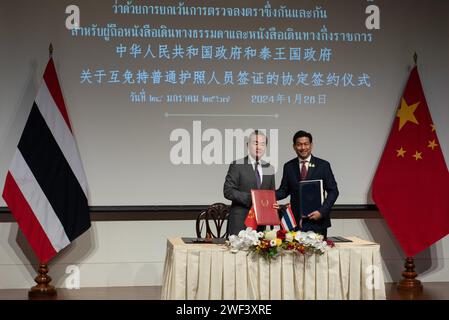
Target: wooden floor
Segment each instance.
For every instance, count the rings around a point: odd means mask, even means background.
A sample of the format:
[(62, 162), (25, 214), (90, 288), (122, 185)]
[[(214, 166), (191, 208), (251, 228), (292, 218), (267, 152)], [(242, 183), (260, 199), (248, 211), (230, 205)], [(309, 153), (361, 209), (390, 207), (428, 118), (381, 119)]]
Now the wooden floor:
[[(159, 300), (161, 293), (161, 286), (153, 286), (151, 287), (120, 287), (98, 288), (83, 288), (78, 290), (58, 289), (58, 291), (56, 299), (61, 300)], [(449, 300), (449, 282), (441, 282), (437, 283), (424, 283), (424, 289), (422, 293), (408, 294), (400, 294), (396, 289), (395, 285), (391, 283), (386, 283), (386, 292), (387, 300)], [(6, 290), (0, 290), (0, 300), (24, 300), (28, 299), (28, 290), (24, 289), (8, 289)]]

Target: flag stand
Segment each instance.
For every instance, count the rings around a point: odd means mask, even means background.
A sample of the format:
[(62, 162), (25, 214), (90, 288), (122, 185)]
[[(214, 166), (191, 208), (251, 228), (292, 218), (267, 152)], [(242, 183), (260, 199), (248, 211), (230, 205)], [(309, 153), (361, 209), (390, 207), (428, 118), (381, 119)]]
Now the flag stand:
[(406, 260), (404, 267), (405, 265), (406, 270), (402, 272), (403, 279), (400, 281), (397, 287), (398, 291), (411, 293), (410, 292), (416, 293), (421, 292), (422, 292), (423, 288), (423, 286), (419, 280), (415, 279), (418, 275), (415, 271), (415, 266), (413, 257), (407, 257)]
[(49, 271), (47, 263), (40, 263), (38, 271), (38, 275), (36, 276), (35, 281), (37, 285), (31, 288), (28, 294), (29, 299), (52, 298), (56, 297), (57, 293), (55, 287), (49, 284), (52, 280), (50, 276), (47, 275), (48, 271)]

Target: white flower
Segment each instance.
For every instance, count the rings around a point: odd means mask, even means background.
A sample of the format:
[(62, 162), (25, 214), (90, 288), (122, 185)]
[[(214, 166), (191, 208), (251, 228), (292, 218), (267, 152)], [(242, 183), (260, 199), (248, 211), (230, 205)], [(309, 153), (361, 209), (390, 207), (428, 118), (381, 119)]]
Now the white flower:
[(303, 243), (305, 238), (306, 237), (304, 232), (300, 231), (299, 231), (296, 233), (295, 240), (301, 243)]
[(259, 240), (258, 232), (254, 230), (253, 231), (251, 227), (246, 229), (239, 232), (238, 236), (232, 235), (229, 237), (228, 244), (231, 248), (231, 252), (236, 252), (240, 250), (248, 250), (255, 242)]
[(327, 247), (327, 243), (325, 241), (321, 241), (321, 242), (316, 244), (316, 248), (322, 252), (323, 253), (324, 253)]
[[(268, 231), (264, 233), (258, 232), (250, 228), (248, 228), (239, 232), (238, 236), (234, 235), (230, 236), (226, 246), (230, 247), (231, 252), (236, 252), (244, 250), (248, 250), (252, 247), (260, 245), (260, 239), (265, 239), (270, 241), (270, 247), (276, 247), (279, 240), (277, 240), (277, 230)], [(292, 232), (285, 233), (285, 242), (292, 242), (295, 240), (300, 244), (306, 248), (306, 254), (310, 255), (316, 253), (322, 254), (326, 252), (328, 246), (326, 241), (323, 241), (324, 237), (312, 231), (305, 232), (297, 231), (294, 238)]]
[(265, 233), (265, 239), (270, 240), (275, 240), (277, 237), (277, 230), (272, 230)]
[(301, 244), (308, 248), (317, 250), (321, 253), (324, 253), (327, 247), (327, 242), (323, 241), (324, 237), (312, 231), (304, 232), (299, 231), (301, 232), (297, 232), (295, 239)]

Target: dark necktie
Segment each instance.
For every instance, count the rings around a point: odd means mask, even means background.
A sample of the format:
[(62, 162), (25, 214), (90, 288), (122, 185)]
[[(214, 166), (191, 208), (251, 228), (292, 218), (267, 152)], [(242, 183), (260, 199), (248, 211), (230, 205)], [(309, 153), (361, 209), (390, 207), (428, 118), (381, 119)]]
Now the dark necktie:
[(307, 175), (307, 169), (306, 165), (307, 161), (301, 161), (301, 171), (300, 173), (301, 177), (301, 181), (305, 180)]
[(259, 162), (256, 162), (255, 165), (255, 171), (256, 179), (257, 189), (260, 189), (261, 183), (261, 179), (260, 174), (258, 169), (259, 165)]

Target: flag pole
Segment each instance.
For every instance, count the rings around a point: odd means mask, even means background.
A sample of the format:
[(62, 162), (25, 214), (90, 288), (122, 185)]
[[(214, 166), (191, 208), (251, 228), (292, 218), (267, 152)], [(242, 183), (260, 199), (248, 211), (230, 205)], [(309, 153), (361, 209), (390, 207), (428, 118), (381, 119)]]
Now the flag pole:
[[(405, 269), (402, 273), (403, 279), (399, 282), (397, 287), (398, 291), (405, 293), (413, 294), (414, 293), (418, 293), (422, 292), (423, 288), (421, 281), (414, 279), (419, 275), (415, 270), (414, 257), (408, 256), (410, 257), (406, 257), (405, 266), (404, 264)], [(414, 61), (414, 65), (417, 66), (417, 61), (418, 57), (416, 51), (413, 56)]]
[(49, 48), (49, 58), (52, 58), (53, 56), (53, 47), (52, 43), (50, 43)]
[[(28, 294), (29, 299), (34, 299), (51, 298), (56, 296), (57, 294), (55, 287), (49, 284), (52, 280), (50, 276), (46, 275), (49, 271), (48, 264), (45, 262), (40, 262), (38, 270), (38, 274), (35, 279), (37, 285), (32, 287), (29, 291)], [(50, 42), (49, 49), (49, 59), (51, 59), (53, 55), (53, 47)]]

